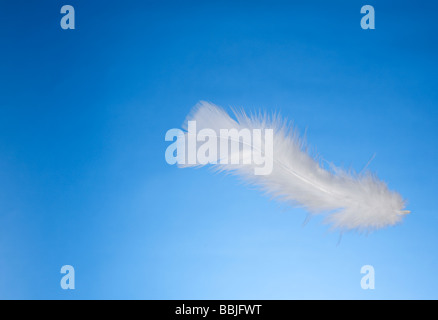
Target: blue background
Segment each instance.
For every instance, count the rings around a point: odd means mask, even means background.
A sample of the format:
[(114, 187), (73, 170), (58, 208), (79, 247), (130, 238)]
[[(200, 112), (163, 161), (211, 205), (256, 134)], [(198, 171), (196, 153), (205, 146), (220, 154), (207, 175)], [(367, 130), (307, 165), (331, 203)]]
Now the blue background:
[[(438, 130), (437, 2), (427, 1), (137, 1), (0, 1), (0, 298), (53, 299), (131, 298), (138, 299), (396, 299), (438, 299), (437, 216)], [(163, 140), (167, 130), (180, 127), (187, 113), (201, 99), (223, 106), (276, 111), (291, 119), (306, 136), (309, 145), (325, 159), (343, 167), (361, 170), (375, 152), (369, 168), (407, 199), (411, 213), (402, 224), (366, 235), (346, 233), (338, 246), (339, 233), (330, 231), (319, 216), (303, 226), (306, 212), (279, 204), (244, 186), (234, 177), (214, 174), (208, 169), (179, 169), (166, 163), (163, 155), (169, 143)], [(76, 9), (76, 30), (65, 30), (60, 28), (60, 7), (67, 3)], [(376, 9), (376, 30), (362, 30), (360, 8), (367, 3)], [(62, 290), (60, 268), (69, 263), (76, 271), (76, 290)], [(375, 267), (375, 290), (362, 290), (360, 268), (367, 263)]]

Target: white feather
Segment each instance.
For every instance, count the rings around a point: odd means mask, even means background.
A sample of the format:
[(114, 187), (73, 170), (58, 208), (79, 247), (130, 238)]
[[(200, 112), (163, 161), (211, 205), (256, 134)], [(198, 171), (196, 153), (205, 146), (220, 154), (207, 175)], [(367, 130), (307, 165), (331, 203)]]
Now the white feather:
[[(404, 210), (405, 202), (397, 192), (390, 191), (385, 183), (369, 172), (359, 174), (347, 172), (334, 166), (327, 169), (320, 165), (307, 151), (303, 142), (298, 133), (287, 126), (287, 121), (281, 119), (277, 116), (269, 117), (265, 115), (249, 116), (243, 111), (235, 112), (236, 120), (232, 119), (222, 108), (206, 102), (200, 102), (186, 119), (188, 121), (196, 121), (197, 131), (206, 128), (212, 129), (218, 133), (220, 129), (273, 129), (274, 133), (273, 144), (273, 169), (270, 175), (254, 175), (254, 164), (212, 164), (217, 170), (230, 172), (239, 176), (249, 183), (259, 187), (267, 193), (294, 206), (301, 206), (307, 209), (311, 214), (327, 213), (327, 220), (334, 228), (342, 231), (349, 230), (369, 231), (398, 223), (408, 211)], [(187, 121), (185, 127), (187, 129)]]

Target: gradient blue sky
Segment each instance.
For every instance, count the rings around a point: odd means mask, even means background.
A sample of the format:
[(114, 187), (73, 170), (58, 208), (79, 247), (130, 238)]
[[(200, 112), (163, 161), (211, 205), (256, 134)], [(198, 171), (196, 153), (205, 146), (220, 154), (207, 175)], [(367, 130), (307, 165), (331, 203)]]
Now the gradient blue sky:
[[(295, 299), (306, 298), (387, 299), (438, 298), (437, 215), (438, 62), (437, 22), (438, 3), (430, 1), (133, 1), (0, 1), (0, 298), (53, 299), (129, 298), (142, 299)], [(236, 178), (214, 174), (207, 169), (179, 169), (164, 162), (166, 130), (180, 127), (188, 111), (201, 99), (226, 107), (233, 106), (278, 111), (292, 120), (302, 132), (307, 129), (307, 142), (324, 158), (337, 165), (360, 170), (375, 152), (376, 156), (369, 168), (407, 199), (411, 213), (401, 225), (366, 235), (344, 234), (338, 246), (339, 233), (330, 232), (319, 216), (303, 226), (306, 212), (278, 204), (241, 185)], [(65, 291), (59, 286), (61, 265), (72, 264), (76, 271), (76, 290)], [(76, 7), (76, 30), (60, 29), (60, 7), (66, 3)], [(360, 29), (360, 8), (369, 3), (376, 9), (376, 31)], [(362, 290), (360, 268), (367, 263), (375, 266), (376, 290)]]

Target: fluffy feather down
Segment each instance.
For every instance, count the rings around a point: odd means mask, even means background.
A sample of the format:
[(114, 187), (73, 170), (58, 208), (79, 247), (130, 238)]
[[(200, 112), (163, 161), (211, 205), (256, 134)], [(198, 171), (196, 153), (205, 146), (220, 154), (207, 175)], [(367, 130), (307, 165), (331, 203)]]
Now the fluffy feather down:
[(300, 206), (306, 208), (311, 214), (328, 213), (326, 218), (333, 228), (343, 231), (350, 230), (369, 231), (396, 224), (401, 221), (403, 216), (408, 211), (403, 210), (405, 203), (399, 193), (389, 190), (385, 183), (369, 172), (359, 174), (347, 172), (334, 166), (327, 169), (323, 167), (308, 153), (302, 140), (296, 131), (288, 128), (288, 123), (277, 116), (269, 117), (265, 115), (249, 116), (243, 111), (235, 112), (236, 121), (230, 117), (222, 108), (206, 102), (200, 102), (191, 112), (186, 121), (195, 121), (198, 130), (206, 128), (212, 129), (217, 132), (221, 129), (273, 129), (274, 133), (273, 146), (273, 169), (270, 175), (254, 175), (254, 164), (213, 164), (217, 170), (226, 171), (239, 176), (249, 183), (258, 187), (278, 199), (294, 206)]

